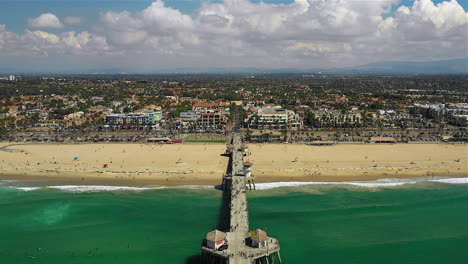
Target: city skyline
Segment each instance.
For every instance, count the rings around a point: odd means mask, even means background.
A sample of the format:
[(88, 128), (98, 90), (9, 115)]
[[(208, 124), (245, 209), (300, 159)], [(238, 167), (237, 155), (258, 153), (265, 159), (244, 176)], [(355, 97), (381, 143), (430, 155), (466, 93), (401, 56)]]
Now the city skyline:
[(163, 69), (184, 68), (223, 68), (252, 67), (274, 69), (294, 68), (301, 69), (318, 69), (341, 68), (386, 61), (416, 61), (421, 62), (467, 58), (468, 16), (464, 2), (420, 0), (414, 1), (380, 0), (372, 1), (342, 0), (310, 0), (254, 2), (247, 0), (203, 1), (184, 0), (180, 1), (75, 1), (61, 0), (15, 1), (5, 0), (5, 8), (0, 13), (0, 70), (31, 72), (82, 72), (87, 70), (104, 71), (111, 69), (134, 73), (142, 72), (149, 73)]

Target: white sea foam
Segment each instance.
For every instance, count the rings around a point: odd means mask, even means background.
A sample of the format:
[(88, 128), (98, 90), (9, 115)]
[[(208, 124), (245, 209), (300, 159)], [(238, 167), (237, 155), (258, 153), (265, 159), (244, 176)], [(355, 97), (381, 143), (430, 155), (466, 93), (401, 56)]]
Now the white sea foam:
[(282, 182), (266, 183), (262, 183), (256, 184), (256, 189), (262, 190), (275, 188), (282, 187), (292, 187), (308, 185), (351, 185), (371, 188), (384, 187), (389, 187), (401, 185), (408, 183), (409, 182), (380, 182), (374, 181), (372, 182)]
[(23, 180), (1, 180), (0, 183), (4, 183), (8, 184), (9, 183), (24, 182)]
[(305, 185), (317, 184), (321, 184), (322, 183), (314, 182), (273, 182), (269, 183), (256, 183), (255, 185), (257, 190), (269, 189), (281, 187), (291, 187)]
[(89, 185), (63, 185), (61, 186), (48, 186), (45, 188), (58, 189), (63, 191), (76, 192), (87, 192), (108, 191), (142, 191), (149, 190), (160, 189), (167, 188), (163, 186), (145, 187), (140, 187), (118, 186), (111, 186)]
[(429, 181), (436, 182), (446, 183), (455, 184), (468, 184), (468, 178), (445, 178), (447, 179), (442, 178), (440, 179), (431, 180)]
[(42, 188), (40, 187), (14, 187), (17, 189), (25, 191), (32, 191), (37, 190)]
[(45, 188), (50, 189), (56, 189), (69, 192), (90, 192), (113, 191), (142, 191), (162, 189), (214, 189), (214, 186), (200, 185), (173, 186), (150, 186), (140, 187), (118, 186), (111, 186), (89, 185), (62, 185), (58, 186), (54, 186), (32, 187), (28, 187), (10, 186), (8, 187), (25, 191), (32, 191)]
[(421, 182), (433, 182), (453, 184), (468, 184), (468, 178), (420, 178), (418, 179), (381, 179), (373, 181), (363, 181), (341, 182), (280, 182), (264, 183), (260, 183), (256, 184), (256, 189), (269, 189), (281, 187), (290, 187), (308, 185), (350, 185), (370, 188), (389, 187), (399, 186), (407, 184), (413, 184)]
[(185, 185), (181, 186), (175, 186), (167, 187), (165, 188), (182, 189), (213, 189), (216, 187), (209, 185)]
[(214, 189), (214, 186), (202, 185), (195, 185), (173, 186), (151, 186), (139, 187), (117, 186), (102, 186), (94, 185), (96, 186), (78, 185), (65, 185), (63, 186), (47, 186), (47, 188), (57, 189), (65, 191), (78, 192), (84, 192), (107, 191), (144, 191), (148, 190), (167, 189)]

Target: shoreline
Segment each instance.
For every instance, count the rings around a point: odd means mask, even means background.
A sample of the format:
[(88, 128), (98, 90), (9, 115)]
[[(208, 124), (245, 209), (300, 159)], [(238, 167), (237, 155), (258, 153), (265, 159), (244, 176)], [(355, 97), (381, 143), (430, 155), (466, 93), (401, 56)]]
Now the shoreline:
[[(170, 175), (173, 177), (160, 178), (167, 175), (156, 175), (152, 174), (148, 175), (142, 175), (142, 173), (136, 173), (137, 178), (133, 178), (132, 174), (126, 173), (121, 174), (111, 173), (61, 173), (58, 175), (51, 175), (48, 173), (39, 172), (23, 173), (11, 173), (7, 174), (3, 173), (0, 176), (0, 181), (36, 181), (67, 185), (95, 185), (118, 186), (133, 186), (131, 187), (156, 185), (159, 186), (168, 186), (172, 187), (177, 186), (197, 185), (212, 186), (217, 186), (221, 185), (222, 179), (220, 174), (219, 178), (204, 177), (185, 177), (180, 174)], [(298, 176), (284, 175), (262, 176), (255, 179), (255, 183), (296, 182), (307, 182), (314, 183), (318, 182), (333, 183), (338, 183), (358, 181), (373, 181), (387, 179), (414, 179), (431, 177), (464, 178), (468, 177), (467, 173), (462, 173), (458, 171), (449, 171), (445, 168), (441, 168), (435, 172), (433, 171), (429, 176), (426, 170), (411, 170), (400, 174), (388, 173), (392, 170), (388, 170), (373, 174), (366, 173), (360, 174), (366, 171), (356, 170), (354, 175), (300, 175)], [(467, 166), (464, 171), (468, 170)]]

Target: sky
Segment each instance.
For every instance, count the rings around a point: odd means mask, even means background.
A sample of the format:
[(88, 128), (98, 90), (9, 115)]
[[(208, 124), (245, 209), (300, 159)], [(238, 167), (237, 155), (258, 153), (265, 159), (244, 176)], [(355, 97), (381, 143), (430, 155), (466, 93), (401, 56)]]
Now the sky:
[(429, 61), (462, 58), (468, 57), (468, 0), (267, 0), (263, 1), (253, 0), (73, 0), (0, 0), (0, 70), (14, 72), (96, 72), (112, 70), (134, 73), (151, 73), (166, 69), (189, 68), (234, 68), (253, 67), (269, 69), (295, 68), (300, 69), (324, 69), (348, 67), (383, 61)]

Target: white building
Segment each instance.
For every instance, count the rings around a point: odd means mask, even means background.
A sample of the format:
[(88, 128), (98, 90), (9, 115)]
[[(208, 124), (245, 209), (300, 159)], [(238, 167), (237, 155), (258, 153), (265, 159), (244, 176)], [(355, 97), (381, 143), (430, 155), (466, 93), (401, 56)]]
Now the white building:
[(268, 106), (266, 107), (262, 107), (255, 109), (255, 112), (248, 118), (248, 122), (249, 128), (256, 129), (264, 130), (269, 129), (275, 130), (296, 129), (300, 129), (302, 126), (299, 115), (294, 112), (295, 111), (285, 109), (280, 106)]
[(342, 126), (346, 124), (357, 124), (362, 123), (362, 117), (360, 111), (351, 111), (344, 113), (340, 112), (342, 111), (334, 110), (323, 109), (321, 110), (313, 111), (313, 115), (314, 114), (317, 120), (317, 126), (322, 127), (326, 127), (331, 126), (338, 127)]
[(464, 126), (468, 124), (468, 103), (462, 103), (444, 104), (414, 104), (415, 108), (415, 112), (429, 118), (435, 118), (444, 117), (448, 118), (450, 122), (456, 125)]
[(220, 113), (208, 113), (202, 112), (204, 113), (198, 113), (197, 116), (197, 126), (201, 129), (224, 129), (226, 126), (228, 119), (229, 118), (225, 115)]

